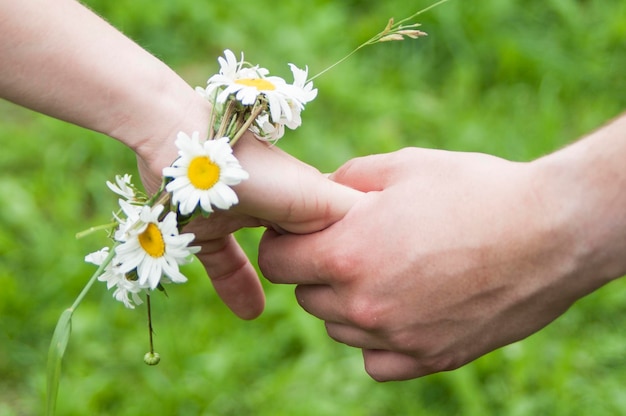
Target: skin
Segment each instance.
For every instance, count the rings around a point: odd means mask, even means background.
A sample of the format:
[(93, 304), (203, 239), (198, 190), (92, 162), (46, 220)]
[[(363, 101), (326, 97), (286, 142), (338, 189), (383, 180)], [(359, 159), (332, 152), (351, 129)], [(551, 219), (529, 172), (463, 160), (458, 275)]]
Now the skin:
[[(211, 110), (209, 104), (170, 68), (75, 0), (0, 0), (0, 97), (39, 112), (107, 135), (125, 144), (136, 153), (143, 181), (148, 191), (155, 191), (160, 184), (162, 170), (178, 157), (174, 142), (178, 131), (207, 133)], [(323, 228), (342, 217), (359, 195), (356, 191), (331, 181), (314, 169), (274, 147), (259, 142), (248, 136), (238, 142), (234, 152), (252, 178), (236, 188), (240, 201), (237, 209), (192, 223), (184, 231), (196, 233), (196, 244), (202, 248), (198, 256), (224, 302), (241, 318), (250, 319), (259, 315), (264, 308), (264, 296), (255, 270), (231, 233), (241, 227), (268, 224), (292, 232), (312, 232)]]
[(331, 176), (336, 181), (365, 193), (343, 219), (323, 231), (307, 235), (282, 235), (269, 229), (261, 240), (259, 262), (263, 274), (273, 283), (296, 284), (296, 299), (305, 310), (324, 321), (329, 336), (339, 342), (362, 349), (366, 372), (378, 381), (410, 379), (445, 370), (453, 370), (497, 348), (527, 337), (560, 316), (578, 299), (626, 273), (626, 172), (623, 168), (626, 155), (626, 116), (622, 116), (571, 146), (530, 163), (516, 163), (482, 154), (410, 148), (384, 155), (375, 155), (351, 160)]
[[(331, 338), (362, 349), (367, 372), (378, 380), (406, 379), (458, 367), (497, 347), (519, 340), (548, 324), (578, 299), (626, 272), (626, 178), (622, 163), (626, 152), (626, 122), (623, 116), (578, 143), (532, 163), (518, 164), (485, 155), (412, 149), (350, 161), (329, 179), (276, 148), (246, 137), (237, 144), (235, 153), (252, 178), (235, 188), (241, 199), (237, 208), (189, 226), (202, 250), (199, 256), (220, 295), (239, 317), (250, 319), (263, 310), (264, 297), (254, 269), (230, 233), (243, 226), (271, 225), (260, 246), (260, 267), (273, 282), (297, 284), (296, 295), (303, 308), (324, 320)], [(175, 159), (174, 138), (179, 131), (206, 133), (211, 108), (168, 67), (74, 0), (0, 0), (0, 97), (51, 116), (97, 131), (123, 142), (136, 153), (145, 186), (152, 191), (160, 181), (161, 170)]]

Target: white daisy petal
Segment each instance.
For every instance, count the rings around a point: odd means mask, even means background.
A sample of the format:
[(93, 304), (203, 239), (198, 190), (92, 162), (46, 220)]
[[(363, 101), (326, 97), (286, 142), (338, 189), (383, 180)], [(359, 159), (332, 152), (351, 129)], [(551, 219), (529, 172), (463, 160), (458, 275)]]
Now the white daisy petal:
[(129, 174), (125, 174), (124, 176), (116, 175), (115, 179), (115, 183), (108, 181), (106, 183), (107, 187), (112, 191), (118, 195), (128, 200), (132, 200), (136, 197), (135, 189), (132, 183), (132, 176)]
[(222, 209), (227, 209), (238, 202), (233, 190), (228, 187), (233, 186), (248, 178), (248, 174), (241, 166), (233, 154), (227, 137), (223, 137), (212, 140), (199, 141), (196, 134), (189, 136), (184, 133), (180, 133), (176, 142), (179, 149), (179, 157), (172, 166), (163, 170), (164, 176), (173, 179), (166, 185), (166, 191), (172, 193), (172, 202), (177, 205), (180, 213), (186, 215), (193, 213), (198, 206), (206, 213), (213, 213), (213, 206)]
[[(116, 270), (123, 275), (135, 272), (138, 280), (135, 284), (142, 288), (154, 289), (161, 283), (164, 273), (174, 276), (173, 281), (182, 282), (184, 278), (177, 269), (179, 264), (185, 264), (193, 253), (198, 251), (198, 247), (187, 247), (194, 238), (193, 234), (179, 234), (176, 219), (175, 212), (169, 212), (163, 220), (158, 220), (164, 209), (164, 205), (157, 205), (153, 207), (143, 205), (134, 223), (126, 226), (127, 232), (115, 234), (121, 237), (115, 251), (115, 258)], [(97, 260), (97, 256), (91, 256)], [(164, 269), (165, 264), (169, 265)]]
[(223, 57), (217, 58), (220, 65), (220, 73), (213, 76), (207, 82), (206, 93), (207, 97), (216, 97), (217, 104), (223, 104), (232, 99), (239, 101), (243, 106), (248, 107), (255, 105), (260, 96), (262, 102), (267, 103), (267, 110), (271, 118), (271, 123), (267, 124), (259, 123), (251, 125), (250, 129), (257, 137), (263, 140), (277, 140), (284, 135), (284, 124), (293, 130), (301, 125), (301, 119), (299, 113), (304, 109), (304, 105), (314, 99), (317, 95), (317, 90), (313, 88), (313, 82), (307, 82), (308, 68), (301, 69), (293, 64), (289, 64), (294, 79), (293, 84), (288, 84), (284, 79), (274, 76), (269, 76), (269, 70), (256, 66), (251, 66), (245, 62), (242, 53), (241, 58), (238, 62), (231, 50), (226, 50)]
[(91, 253), (86, 256), (85, 257), (85, 261), (89, 263), (91, 263), (95, 265), (100, 266), (108, 256), (109, 254), (109, 247), (104, 247), (104, 248), (98, 251)]
[[(114, 265), (117, 264), (117, 259), (115, 256), (112, 261), (105, 266), (103, 272), (98, 276), (98, 280), (106, 283), (107, 289), (115, 288), (113, 296), (118, 301), (123, 302), (126, 307), (133, 309), (137, 305), (142, 303), (142, 299), (137, 295), (144, 290), (137, 282), (128, 280), (127, 275)], [(104, 262), (109, 255), (110, 249), (106, 247), (98, 251), (90, 254), (85, 257), (86, 261), (99, 266)]]

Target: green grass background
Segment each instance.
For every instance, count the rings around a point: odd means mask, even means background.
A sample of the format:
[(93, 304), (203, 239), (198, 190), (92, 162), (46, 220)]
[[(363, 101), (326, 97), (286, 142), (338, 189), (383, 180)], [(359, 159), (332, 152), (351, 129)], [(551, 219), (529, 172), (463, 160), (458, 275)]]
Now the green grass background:
[[(377, 384), (363, 372), (360, 351), (336, 343), (326, 336), (322, 323), (298, 308), (291, 287), (275, 287), (264, 282), (268, 299), (266, 312), (254, 322), (240, 321), (223, 306), (197, 263), (186, 268), (190, 283), (170, 288), (168, 298), (157, 296), (153, 300), (157, 349), (163, 358), (160, 366), (148, 367), (141, 360), (148, 347), (145, 307), (131, 312), (115, 301), (101, 284), (95, 287), (75, 314), (73, 331), (64, 363), (58, 406), (59, 415), (544, 415), (613, 415), (626, 413), (626, 335), (626, 282), (617, 281), (578, 302), (572, 309), (542, 332), (485, 356), (459, 370), (405, 382)], [(316, 81), (320, 96), (303, 112), (304, 126), (283, 139), (279, 146), (324, 171), (332, 171), (351, 157), (415, 146), (490, 153), (514, 160), (531, 160), (567, 144), (626, 109), (626, 3), (620, 0), (454, 0), (418, 18), (428, 38), (371, 46)], [(122, 145), (102, 136), (0, 101), (0, 415), (38, 415), (44, 411), (46, 350), (59, 313), (70, 305), (94, 269), (83, 263), (83, 255), (107, 243), (100, 235), (77, 241), (74, 233), (107, 221), (116, 201), (103, 184), (118, 173), (135, 172), (134, 155)], [(311, 75), (320, 71), (383, 28), (390, 16), (400, 19), (430, 4), (424, 0), (315, 0), (257, 1), (159, 0), (89, 0), (85, 3), (179, 72), (192, 85), (202, 85), (218, 68), (216, 59), (226, 47), (290, 79), (287, 62), (309, 66)], [(244, 230), (237, 235), (253, 261), (261, 230)]]

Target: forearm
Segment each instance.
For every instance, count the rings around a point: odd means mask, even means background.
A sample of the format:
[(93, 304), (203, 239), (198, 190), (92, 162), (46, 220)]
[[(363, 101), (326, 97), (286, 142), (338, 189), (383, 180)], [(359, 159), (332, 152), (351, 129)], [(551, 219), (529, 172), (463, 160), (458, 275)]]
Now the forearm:
[(576, 265), (576, 277), (591, 290), (626, 274), (626, 168), (626, 113), (581, 140), (555, 153), (535, 162), (546, 181), (546, 188), (553, 197), (549, 199), (563, 229), (568, 235), (571, 242), (571, 254)]
[[(189, 130), (206, 131), (208, 118), (208, 105), (185, 82), (163, 63), (140, 47), (75, 0), (44, 1), (40, 0), (0, 0), (0, 96), (21, 105), (43, 113), (111, 136), (123, 142), (141, 155), (143, 148), (152, 145), (157, 138), (164, 140), (175, 136), (176, 132), (184, 126)], [(169, 164), (172, 160), (159, 163)]]

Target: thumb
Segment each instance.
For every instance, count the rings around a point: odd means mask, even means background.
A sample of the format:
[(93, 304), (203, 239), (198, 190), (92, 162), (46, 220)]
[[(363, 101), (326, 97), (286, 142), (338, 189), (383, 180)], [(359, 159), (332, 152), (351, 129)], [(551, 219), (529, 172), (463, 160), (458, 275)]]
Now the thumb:
[(363, 192), (380, 191), (384, 189), (387, 185), (391, 183), (396, 174), (397, 169), (393, 169), (398, 165), (397, 151), (393, 153), (370, 155), (353, 159), (347, 162), (328, 177), (338, 183)]

